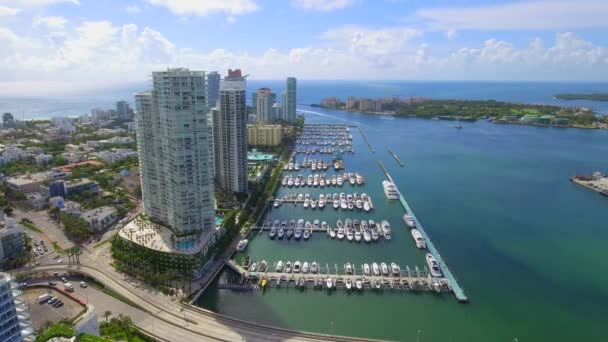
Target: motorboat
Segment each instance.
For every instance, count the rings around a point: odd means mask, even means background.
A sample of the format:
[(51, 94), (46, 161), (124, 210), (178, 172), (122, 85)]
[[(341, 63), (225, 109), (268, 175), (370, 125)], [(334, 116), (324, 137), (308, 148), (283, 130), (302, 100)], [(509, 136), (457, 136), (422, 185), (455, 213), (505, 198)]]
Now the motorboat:
[(368, 229), (369, 230), (364, 230), (363, 233), (363, 238), (365, 242), (370, 242), (372, 240), (372, 236), (370, 230)]
[(355, 205), (357, 209), (361, 210), (363, 207), (363, 202), (359, 199), (355, 201)]
[(393, 276), (399, 276), (401, 275), (401, 271), (399, 265), (398, 265), (394, 262), (392, 262), (391, 265), (391, 271)]
[(383, 232), (385, 239), (390, 240), (391, 238), (391, 228), (389, 223), (387, 220), (383, 220), (381, 223), (381, 228)]
[(386, 197), (390, 200), (395, 200), (399, 199), (399, 195), (394, 184), (388, 180), (384, 180), (382, 183)]
[(388, 276), (389, 274), (389, 269), (387, 264), (383, 262), (381, 264), (381, 271), (383, 276)]
[(344, 181), (342, 177), (340, 176), (338, 176), (336, 182), (339, 187), (341, 187), (343, 185)]
[(286, 186), (288, 182), (288, 178), (286, 175), (282, 180), (281, 184), (283, 185), (281, 186)]
[(360, 221), (358, 219), (354, 219), (352, 222), (352, 227), (357, 230), (359, 230), (360, 226)]
[(305, 229), (302, 236), (304, 240), (308, 240), (309, 239), (311, 234), (309, 229)]
[(345, 285), (347, 290), (351, 290), (353, 283), (352, 285), (352, 280), (349, 278), (347, 278), (345, 282)]
[(329, 229), (329, 234), (332, 239), (336, 237), (336, 230), (334, 229)]
[(375, 261), (372, 265), (372, 269), (374, 277), (375, 276), (379, 276), (380, 274), (380, 270), (379, 266)]
[(343, 239), (345, 235), (344, 230), (344, 228), (338, 228), (338, 230), (337, 235), (338, 239), (342, 240)]
[(375, 229), (371, 229), (371, 237), (373, 241), (377, 241), (379, 239), (379, 235), (378, 230), (377, 228), (373, 228)]
[(291, 229), (295, 228), (295, 224), (296, 226), (295, 220), (291, 219), (293, 220), (290, 220), (289, 224), (289, 228), (293, 228)]
[(250, 266), (248, 271), (251, 272), (256, 272), (257, 270), (258, 264), (255, 262), (253, 262)]
[(327, 228), (327, 223), (326, 221), (322, 221), (321, 224), (321, 228), (322, 230), (326, 230)]
[(361, 279), (357, 279), (355, 282), (355, 286), (357, 290), (362, 290), (363, 288), (363, 283)]
[(299, 195), (298, 193), (297, 199), (298, 201), (302, 201), (304, 199), (304, 195), (300, 193)]
[(370, 268), (369, 264), (365, 263), (363, 266), (363, 272), (365, 276), (370, 276), (371, 274)]
[(318, 272), (319, 271), (319, 267), (317, 262), (312, 262), (310, 269), (310, 273), (313, 273), (314, 274)]
[(281, 223), (281, 227), (284, 228), (288, 227), (287, 226), (288, 221), (287, 220), (283, 220)]
[(288, 187), (292, 187), (294, 184), (293, 179), (294, 178), (290, 177), (288, 179), (287, 185)]
[(343, 226), (343, 222), (339, 219), (336, 223), (336, 227), (338, 228), (342, 228)]
[(365, 182), (364, 181), (363, 177), (359, 174), (355, 174), (355, 178), (357, 185), (361, 185)]
[(420, 249), (426, 249), (426, 242), (423, 237), (421, 233), (415, 228), (413, 229), (411, 229), (411, 234), (416, 244), (416, 247)]
[(275, 267), (275, 271), (278, 272), (282, 272), (284, 265), (282, 260), (279, 260), (276, 265)]
[(354, 233), (352, 229), (347, 229), (346, 232), (346, 236), (348, 241), (353, 241), (354, 237)]
[(303, 231), (304, 230), (300, 227), (295, 228), (294, 237), (297, 241), (298, 240), (302, 237)]
[(308, 262), (304, 262), (302, 265), (302, 273), (306, 274), (307, 273), (309, 272), (309, 264)]
[(326, 282), (326, 286), (329, 290), (330, 289), (334, 286), (334, 282), (332, 278), (331, 277), (327, 277)]
[(416, 228), (416, 224), (413, 218), (413, 216), (406, 214), (403, 217), (404, 220), (406, 224), (409, 228)]
[(358, 230), (354, 232), (354, 238), (356, 242), (360, 242), (362, 238), (362, 235), (360, 231)]
[(441, 277), (442, 273), (440, 267), (438, 263), (432, 254), (428, 253), (427, 252), (426, 257), (427, 263), (430, 269), (431, 275), (434, 277)]
[(375, 228), (376, 226), (376, 224), (374, 220), (369, 220), (369, 228)]
[(242, 241), (241, 239), (237, 245), (236, 250), (239, 251), (244, 251), (246, 248), (248, 244), (248, 240), (247, 239), (243, 239)]
[(377, 280), (374, 280), (373, 282), (373, 286), (374, 288), (380, 290), (382, 286), (382, 282)]
[(292, 238), (294, 234), (294, 230), (290, 228), (290, 229), (287, 230), (286, 235), (287, 238), (290, 239)]
[(305, 199), (303, 205), (304, 208), (308, 208), (310, 205), (310, 199)]
[(313, 199), (313, 200), (310, 201), (310, 206), (312, 209), (316, 209), (317, 205), (317, 201)]
[(262, 260), (258, 266), (258, 272), (265, 272), (267, 268), (267, 264), (266, 260)]
[(363, 209), (365, 212), (369, 212), (371, 208), (370, 207), (369, 203), (367, 202), (363, 202)]
[(292, 271), (292, 263), (289, 261), (288, 260), (285, 264), (284, 271), (286, 273), (291, 273)]
[(301, 270), (301, 265), (300, 261), (296, 261), (295, 263), (294, 261), (293, 268), (293, 273), (299, 273)]
[(354, 204), (352, 202), (348, 202), (347, 207), (349, 210), (353, 210), (354, 208)]
[(333, 201), (333, 205), (334, 209), (338, 209), (340, 207), (340, 203), (339, 200), (335, 199)]
[(361, 229), (363, 229), (364, 230), (369, 228), (368, 223), (368, 221), (366, 220), (362, 220), (360, 224)]
[(352, 263), (346, 263), (345, 266), (345, 273), (348, 274), (352, 274), (353, 272), (353, 268), (351, 264)]
[(250, 256), (246, 256), (243, 261), (242, 263), (242, 267), (245, 269), (248, 269), (250, 265), (251, 261), (251, 257)]
[(277, 233), (277, 229), (276, 227), (272, 227), (270, 230), (269, 235), (270, 239), (274, 239), (275, 238)]

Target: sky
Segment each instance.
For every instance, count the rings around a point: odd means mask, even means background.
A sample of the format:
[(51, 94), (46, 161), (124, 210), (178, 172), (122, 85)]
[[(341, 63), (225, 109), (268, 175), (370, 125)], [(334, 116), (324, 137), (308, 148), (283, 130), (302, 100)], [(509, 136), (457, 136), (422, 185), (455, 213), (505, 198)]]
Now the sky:
[(152, 71), (174, 67), (223, 72), (229, 68), (240, 68), (253, 79), (282, 79), (290, 75), (301, 79), (380, 80), (465, 80), (608, 81), (608, 0), (461, 1), (415, 0), (0, 0), (0, 96), (30, 96), (63, 94), (148, 81)]

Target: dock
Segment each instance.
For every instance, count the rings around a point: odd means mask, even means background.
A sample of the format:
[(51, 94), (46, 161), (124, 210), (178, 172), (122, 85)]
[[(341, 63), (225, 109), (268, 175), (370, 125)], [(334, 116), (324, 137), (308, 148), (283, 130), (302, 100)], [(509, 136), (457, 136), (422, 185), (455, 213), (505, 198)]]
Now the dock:
[(399, 158), (391, 149), (387, 147), (387, 150), (396, 161), (401, 167), (404, 167), (404, 164)]
[(362, 129), (358, 126), (357, 127), (358, 129), (369, 148), (372, 153), (375, 153), (375, 151), (372, 147), (365, 134)]
[(262, 272), (250, 272), (232, 260), (227, 262), (227, 266), (242, 275), (246, 282), (258, 285), (260, 289), (265, 287), (261, 281), (266, 280), (266, 287), (289, 287), (310, 288), (326, 289), (326, 279), (331, 278), (334, 284), (331, 290), (347, 290), (346, 285), (347, 280), (352, 281), (352, 291), (358, 291), (355, 287), (355, 281), (362, 281), (362, 290), (385, 290), (420, 291), (451, 292), (449, 281), (443, 278), (432, 278), (426, 269), (420, 270), (417, 266), (412, 269), (408, 267), (399, 274), (377, 275), (364, 275), (362, 271), (363, 265), (354, 265), (353, 273), (347, 274), (337, 265), (320, 265), (319, 273), (287, 273), (274, 271), (276, 263), (268, 266), (268, 271)]
[(438, 263), (445, 278), (449, 283), (449, 285), (456, 298), (460, 302), (468, 302), (468, 299), (464, 292), (463, 288), (459, 284), (455, 277), (450, 270), (433, 243), (402, 194), (397, 185), (381, 161), (379, 161), (380, 166), (387, 177), (394, 185), (399, 195), (399, 199), (407, 214), (411, 215), (416, 224), (416, 229), (420, 232), (424, 239), (425, 239), (428, 251), (432, 254)]

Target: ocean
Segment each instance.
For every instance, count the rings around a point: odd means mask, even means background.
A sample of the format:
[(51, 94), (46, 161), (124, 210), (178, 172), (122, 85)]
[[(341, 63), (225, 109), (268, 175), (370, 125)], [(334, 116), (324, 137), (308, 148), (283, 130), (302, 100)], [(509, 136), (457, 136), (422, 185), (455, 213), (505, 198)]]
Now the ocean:
[[(467, 99), (493, 99), (502, 101), (523, 102), (538, 104), (551, 104), (569, 106), (584, 106), (592, 108), (601, 113), (608, 113), (608, 102), (576, 101), (555, 100), (553, 96), (558, 93), (583, 93), (608, 92), (608, 83), (515, 82), (496, 82), (454, 81), (450, 82), (428, 81), (326, 81), (298, 80), (298, 103), (304, 105), (319, 103), (322, 98), (332, 96), (341, 97), (344, 101), (348, 96), (367, 97), (399, 96), (403, 97), (418, 96), (434, 98)], [(150, 88), (150, 84), (140, 83), (116, 88), (106, 89), (75, 95), (49, 98), (45, 97), (4, 97), (0, 93), (0, 112), (12, 112), (18, 119), (47, 118), (54, 116), (73, 116), (89, 113), (93, 107), (114, 108), (116, 101), (123, 99), (133, 103), (133, 94)], [(277, 98), (280, 99), (280, 93), (285, 89), (285, 82), (274, 80), (252, 80), (247, 82), (247, 91), (249, 95), (261, 87), (269, 87), (278, 94)], [(250, 95), (247, 101), (252, 101)]]

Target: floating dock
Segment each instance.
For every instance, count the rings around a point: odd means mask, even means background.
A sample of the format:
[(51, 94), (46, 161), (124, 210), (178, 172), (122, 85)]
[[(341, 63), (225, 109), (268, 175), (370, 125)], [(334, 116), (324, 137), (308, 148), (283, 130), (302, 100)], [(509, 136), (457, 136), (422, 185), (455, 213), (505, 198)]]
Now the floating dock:
[(401, 167), (404, 167), (404, 164), (399, 158), (391, 149), (387, 147), (387, 150), (396, 161)]
[(430, 238), (416, 217), (414, 213), (395, 183), (391, 176), (386, 169), (381, 161), (379, 161), (380, 166), (383, 171), (389, 180), (394, 184), (398, 194), (399, 194), (399, 199), (405, 210), (408, 215), (411, 215), (416, 224), (416, 228), (422, 235), (426, 242), (428, 251), (432, 254), (438, 263), (445, 278), (449, 283), (451, 290), (459, 302), (467, 302), (468, 299), (455, 277), (451, 272)]
[(358, 129), (369, 148), (372, 153), (375, 153), (375, 151), (372, 147), (366, 136), (363, 131), (358, 125), (357, 127)]

